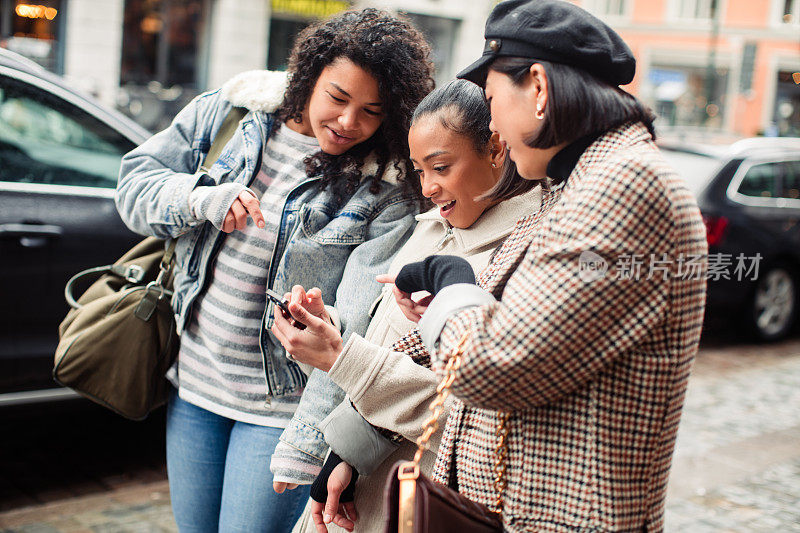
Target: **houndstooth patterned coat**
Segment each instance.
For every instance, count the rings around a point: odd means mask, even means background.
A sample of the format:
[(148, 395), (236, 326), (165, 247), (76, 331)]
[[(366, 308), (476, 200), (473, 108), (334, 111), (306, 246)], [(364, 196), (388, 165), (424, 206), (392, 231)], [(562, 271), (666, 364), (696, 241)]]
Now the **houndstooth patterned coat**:
[[(458, 399), (447, 421), (434, 472), (436, 481), (455, 484), (461, 494), (492, 507), (495, 501), (493, 467), (496, 455), (498, 410), (510, 411), (504, 522), (508, 531), (661, 531), (667, 481), (687, 380), (701, 332), (705, 298), (705, 269), (707, 250), (704, 226), (696, 202), (681, 179), (663, 161), (643, 124), (631, 124), (603, 135), (584, 152), (562, 190), (544, 199), (540, 222), (533, 217), (523, 220), (479, 278), (479, 283), (502, 301), (469, 309), (451, 317), (442, 333), (440, 351), (432, 359), (433, 368), (441, 376), (447, 356), (466, 331), (471, 337), (452, 390)], [(605, 260), (608, 271), (587, 269), (587, 250)], [(407, 352), (418, 336), (402, 339)], [(650, 273), (652, 255), (659, 269)], [(640, 274), (627, 266), (641, 264)]]

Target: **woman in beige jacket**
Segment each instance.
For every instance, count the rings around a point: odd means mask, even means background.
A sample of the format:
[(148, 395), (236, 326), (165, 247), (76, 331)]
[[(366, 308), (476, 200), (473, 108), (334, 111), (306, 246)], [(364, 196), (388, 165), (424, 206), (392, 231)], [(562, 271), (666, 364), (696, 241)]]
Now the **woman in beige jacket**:
[[(328, 371), (331, 378), (349, 396), (320, 426), (332, 451), (346, 460), (334, 470), (327, 486), (331, 487), (330, 509), (323, 523), (323, 503), (310, 501), (295, 530), (306, 532), (351, 530), (370, 532), (382, 529), (382, 491), (389, 470), (396, 461), (411, 458), (437, 384), (435, 374), (408, 355), (388, 348), (414, 326), (396, 303), (390, 284), (371, 308), (372, 320), (365, 336), (351, 335), (344, 344), (338, 331), (328, 323), (304, 313), (299, 303), (318, 309), (322, 306), (313, 288), (307, 295), (296, 286), (289, 306), (298, 319), (310, 326), (304, 331), (297, 330), (281, 317), (276, 317), (275, 334), (295, 359)], [(505, 165), (506, 149), (489, 130), (489, 113), (481, 91), (471, 83), (456, 80), (432, 92), (415, 111), (409, 136), (410, 155), (421, 180), (423, 193), (438, 206), (418, 216), (416, 230), (391, 263), (390, 278), (404, 265), (438, 253), (465, 257), (477, 272), (486, 266), (493, 252), (511, 232), (518, 219), (539, 209), (542, 188), (520, 179), (506, 181), (516, 185), (500, 190), (494, 189), (503, 172), (516, 172), (513, 165)], [(351, 465), (362, 475), (355, 487), (355, 503), (335, 504), (342, 485), (349, 483)], [(431, 471), (440, 435), (435, 434), (422, 462), (423, 471)], [(389, 431), (377, 432), (370, 424)], [(325, 349), (321, 349), (319, 339), (324, 339)]]

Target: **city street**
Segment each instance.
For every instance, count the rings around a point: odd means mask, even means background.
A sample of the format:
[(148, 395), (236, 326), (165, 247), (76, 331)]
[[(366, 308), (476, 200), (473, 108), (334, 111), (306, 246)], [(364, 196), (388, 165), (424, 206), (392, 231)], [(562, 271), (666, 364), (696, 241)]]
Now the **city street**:
[[(466, 258), (477, 273), (489, 262), (488, 290), (501, 301), (479, 317), (500, 347), (549, 340), (553, 358), (534, 347), (533, 365), (488, 361), (487, 350), (462, 356), (494, 389), (479, 400), (512, 401), (515, 383), (556, 391), (555, 415), (512, 419), (509, 450), (524, 450), (520, 479), (537, 493), (520, 512), (538, 524), (570, 524), (570, 516), (636, 517), (663, 503), (666, 533), (800, 532), (800, 0), (0, 0), (0, 410), (0, 533), (177, 532), (166, 462), (166, 405), (136, 423), (98, 404), (155, 397), (118, 363), (134, 361), (142, 374), (179, 347), (181, 394), (201, 412), (170, 419), (170, 473), (178, 510), (185, 506), (178, 487), (224, 492), (225, 511), (256, 532), (283, 518), (247, 514), (244, 508), (281, 509), (229, 494), (266, 494), (250, 482), (270, 480), (269, 457), (287, 480), (305, 472), (320, 448), (304, 441), (319, 406), (310, 389), (293, 419), (294, 396), (304, 377), (286, 358), (336, 372), (353, 397), (371, 380), (401, 392), (404, 377), (372, 361), (368, 345), (344, 344), (353, 355), (336, 359), (337, 333), (328, 326), (298, 334), (279, 317), (273, 325), (271, 292), (315, 287), (341, 311), (342, 343), (370, 318), (369, 341), (388, 346), (404, 319), (391, 304), (372, 305), (375, 275), (438, 253)], [(662, 360), (608, 360), (656, 346), (660, 357), (678, 358), (686, 337), (703, 321), (704, 332), (688, 385), (666, 492), (653, 487), (650, 470), (619, 447), (648, 456), (675, 426), (674, 368)], [(487, 464), (487, 442), (498, 437), (477, 407), (460, 422), (456, 450), (465, 465)], [(214, 486), (214, 464), (180, 470), (176, 464), (228, 431), (206, 419), (241, 420), (226, 447), (224, 491)], [(407, 290), (436, 289), (462, 279), (448, 257), (407, 270)], [(283, 456), (251, 426), (237, 433), (243, 422), (296, 427)], [(402, 408), (403, 392), (381, 394), (381, 411), (414, 420), (418, 413)], [(441, 322), (460, 307), (441, 296)], [(486, 476), (466, 466), (469, 482), (482, 489)], [(84, 389), (97, 404), (57, 384)], [(315, 392), (334, 398), (323, 383)]]
[(690, 382), (680, 428), (668, 495), (667, 530), (675, 532), (777, 532), (800, 531), (800, 341), (795, 340), (772, 346), (732, 346), (705, 344), (698, 357)]
[[(691, 378), (678, 440), (667, 505), (667, 532), (800, 532), (800, 338), (769, 346), (730, 344), (721, 339), (705, 340)], [(3, 419), (4, 441), (0, 458), (1, 483), (0, 532), (128, 532), (177, 531), (170, 514), (168, 490), (160, 450), (163, 442), (158, 430), (164, 419), (157, 419), (142, 426), (116, 425), (117, 438), (107, 434), (103, 448), (118, 446), (117, 453), (106, 452), (101, 455), (73, 445), (61, 447), (58, 434), (45, 431), (31, 432), (31, 441), (10, 445), (9, 436), (17, 434), (12, 421)], [(26, 460), (41, 463), (57, 461), (62, 476), (71, 469), (83, 472), (74, 483), (65, 482), (53, 489), (52, 483), (39, 478), (40, 489), (30, 475), (20, 482), (21, 468), (39, 468), (32, 464), (20, 464)], [(105, 428), (115, 425), (102, 415), (92, 414)], [(22, 454), (28, 459), (10, 457), (11, 450)], [(94, 462), (86, 453), (98, 455)], [(115, 463), (104, 467), (102, 461)]]

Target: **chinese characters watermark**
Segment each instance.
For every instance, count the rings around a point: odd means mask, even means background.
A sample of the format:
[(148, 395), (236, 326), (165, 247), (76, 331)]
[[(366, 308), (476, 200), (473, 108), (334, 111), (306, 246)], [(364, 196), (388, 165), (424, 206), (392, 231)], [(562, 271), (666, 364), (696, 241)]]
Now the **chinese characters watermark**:
[(614, 265), (609, 265), (608, 261), (600, 255), (591, 251), (583, 251), (579, 258), (579, 277), (586, 283), (605, 277), (618, 280), (647, 280), (658, 279), (667, 280), (670, 276), (674, 279), (685, 280), (704, 278), (711, 281), (726, 280), (746, 281), (744, 280), (757, 280), (762, 257), (760, 253), (750, 256), (740, 253), (736, 255), (732, 254), (716, 253), (706, 255), (689, 255), (681, 254), (671, 259), (667, 254), (622, 254), (618, 255)]

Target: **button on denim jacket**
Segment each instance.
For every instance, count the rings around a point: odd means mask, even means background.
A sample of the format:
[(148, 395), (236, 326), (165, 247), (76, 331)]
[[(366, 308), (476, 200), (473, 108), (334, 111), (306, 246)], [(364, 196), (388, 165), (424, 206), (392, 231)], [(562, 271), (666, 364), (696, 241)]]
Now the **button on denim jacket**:
[[(260, 168), (262, 152), (273, 122), (272, 113), (281, 102), (286, 84), (284, 73), (255, 71), (239, 75), (219, 90), (200, 95), (177, 115), (170, 127), (152, 137), (123, 158), (115, 202), (123, 220), (133, 231), (162, 238), (177, 238), (173, 306), (179, 333), (183, 330), (195, 299), (208, 285), (210, 267), (225, 235), (210, 223), (196, 218), (189, 208), (189, 195), (196, 187), (235, 182), (249, 186)], [(364, 334), (369, 321), (368, 309), (381, 290), (374, 276), (387, 271), (390, 260), (412, 232), (417, 206), (403, 195), (401, 188), (389, 173), (395, 171), (391, 163), (376, 194), (369, 191), (369, 178), (378, 168), (367, 160), (361, 172), (366, 177), (353, 195), (337, 201), (330, 187), (320, 191), (317, 177), (311, 177), (294, 188), (284, 200), (280, 226), (268, 273), (268, 286), (279, 293), (289, 292), (294, 284), (321, 289), (325, 303), (337, 306), (345, 340), (354, 332)], [(296, 363), (286, 358), (285, 351), (269, 330), (272, 323), (272, 304), (265, 309), (260, 341), (268, 397), (286, 395), (306, 386), (298, 411), (280, 439), (321, 461), (328, 448), (316, 426), (343, 398), (343, 393), (324, 373), (315, 369), (307, 379)], [(250, 109), (215, 164), (207, 171), (198, 171), (216, 133), (233, 105)]]

